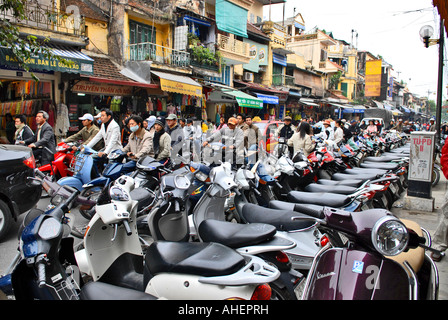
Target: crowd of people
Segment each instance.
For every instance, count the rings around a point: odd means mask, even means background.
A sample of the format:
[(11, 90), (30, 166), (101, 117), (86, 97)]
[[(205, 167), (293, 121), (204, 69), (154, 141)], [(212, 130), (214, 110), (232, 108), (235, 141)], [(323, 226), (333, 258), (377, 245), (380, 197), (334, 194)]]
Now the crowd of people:
[[(221, 142), (225, 147), (226, 160), (241, 163), (247, 154), (256, 154), (263, 136), (260, 130), (254, 122), (257, 118), (240, 113), (226, 121), (224, 117), (220, 117), (220, 123), (216, 126), (210, 120), (204, 121), (196, 121), (192, 119), (179, 119), (174, 113), (165, 118), (152, 116), (146, 119), (134, 114), (128, 116), (121, 125), (114, 119), (113, 112), (109, 109), (103, 109), (97, 116), (87, 113), (79, 118), (83, 126), (81, 130), (65, 139), (64, 142), (75, 142), (79, 141), (97, 151), (99, 156), (105, 156), (118, 149), (126, 153), (129, 158), (137, 160), (144, 156), (148, 155), (163, 163), (174, 154), (182, 154), (182, 149), (198, 153), (211, 142)], [(363, 133), (375, 135), (385, 130), (393, 129), (402, 132), (408, 133), (419, 130), (435, 131), (435, 126), (433, 117), (428, 124), (398, 120), (385, 124), (371, 120), (368, 124), (355, 120), (347, 121), (343, 119), (332, 120), (328, 119), (316, 123), (313, 118), (303, 119), (294, 125), (291, 117), (286, 116), (275, 134), (279, 138), (285, 138), (291, 154), (301, 150), (307, 155), (313, 150), (317, 139), (332, 141), (336, 144), (346, 141)], [(14, 133), (9, 127), (8, 136), (11, 143), (26, 145), (32, 148), (36, 159), (43, 165), (51, 162), (56, 148), (56, 141), (52, 127), (47, 123), (48, 115), (45, 111), (39, 111), (36, 115), (37, 131), (33, 132), (26, 124), (23, 116), (17, 115), (14, 120)], [(448, 134), (448, 126), (443, 124), (441, 134)]]

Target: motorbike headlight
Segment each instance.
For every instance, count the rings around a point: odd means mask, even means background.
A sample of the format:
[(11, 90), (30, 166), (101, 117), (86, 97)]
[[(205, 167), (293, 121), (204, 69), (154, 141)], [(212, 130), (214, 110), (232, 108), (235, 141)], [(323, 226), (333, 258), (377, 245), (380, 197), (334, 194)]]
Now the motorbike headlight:
[(111, 199), (117, 201), (128, 201), (130, 200), (130, 196), (128, 192), (122, 188), (118, 186), (115, 186), (111, 187), (109, 192), (110, 194)]
[(372, 241), (373, 245), (378, 252), (386, 256), (394, 256), (400, 254), (407, 247), (409, 239), (409, 234), (407, 229), (405, 225), (400, 221), (394, 217), (390, 216), (386, 216), (379, 219), (375, 224), (372, 230)]
[(198, 171), (195, 173), (195, 177), (199, 180), (203, 182), (207, 180), (208, 176), (204, 173), (200, 171)]

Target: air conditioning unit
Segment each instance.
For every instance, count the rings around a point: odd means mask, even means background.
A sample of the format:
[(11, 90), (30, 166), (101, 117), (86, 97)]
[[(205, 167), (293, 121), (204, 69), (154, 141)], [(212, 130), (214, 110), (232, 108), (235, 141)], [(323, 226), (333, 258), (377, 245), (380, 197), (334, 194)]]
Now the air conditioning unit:
[(244, 72), (243, 76), (243, 80), (246, 81), (253, 82), (254, 78), (254, 74), (251, 72)]

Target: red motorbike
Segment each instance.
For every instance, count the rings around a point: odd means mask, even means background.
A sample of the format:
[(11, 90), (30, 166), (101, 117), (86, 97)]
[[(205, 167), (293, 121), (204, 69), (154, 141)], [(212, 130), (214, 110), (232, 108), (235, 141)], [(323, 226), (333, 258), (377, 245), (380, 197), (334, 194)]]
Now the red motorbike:
[(59, 142), (56, 148), (56, 152), (54, 155), (54, 159), (52, 163), (41, 166), (37, 169), (45, 174), (54, 175), (57, 180), (61, 179), (60, 178), (73, 175), (73, 173), (70, 169), (70, 164), (74, 156), (75, 151), (73, 149), (73, 144), (68, 144), (64, 142)]

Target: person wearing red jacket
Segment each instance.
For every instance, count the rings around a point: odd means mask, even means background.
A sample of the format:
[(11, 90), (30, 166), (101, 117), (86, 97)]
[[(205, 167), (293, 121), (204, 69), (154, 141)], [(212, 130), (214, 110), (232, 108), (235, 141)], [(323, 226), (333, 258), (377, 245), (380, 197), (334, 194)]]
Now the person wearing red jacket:
[[(445, 195), (444, 203), (441, 208), (441, 213), (439, 217), (439, 222), (436, 230), (433, 237), (434, 247), (442, 252), (441, 254), (437, 253), (432, 253), (431, 256), (432, 259), (437, 262), (441, 260), (445, 256), (444, 252), (448, 247), (448, 191)], [(440, 162), (444, 176), (448, 179), (448, 138), (447, 138), (441, 151), (441, 155)]]

